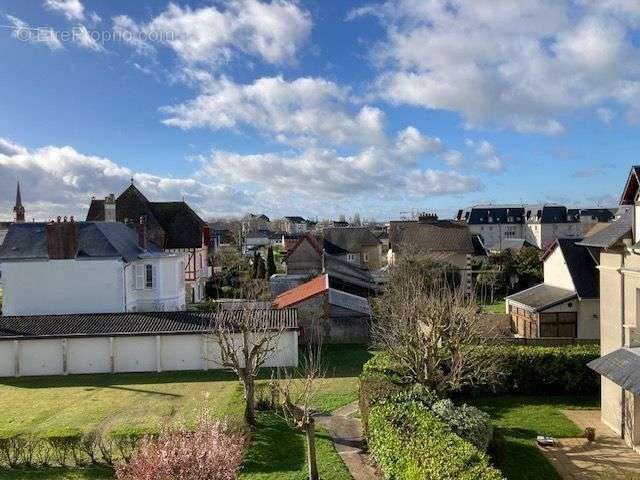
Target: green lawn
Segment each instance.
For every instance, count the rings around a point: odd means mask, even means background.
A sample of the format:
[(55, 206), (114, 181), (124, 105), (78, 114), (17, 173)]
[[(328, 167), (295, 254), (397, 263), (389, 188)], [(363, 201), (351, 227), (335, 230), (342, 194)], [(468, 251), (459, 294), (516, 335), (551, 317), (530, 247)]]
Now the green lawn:
[(483, 310), (488, 313), (495, 313), (502, 314), (506, 313), (506, 300), (503, 298), (498, 298), (493, 303), (489, 304), (482, 305)]
[[(85, 432), (93, 430), (123, 432), (156, 431), (165, 423), (190, 423), (204, 405), (215, 416), (241, 417), (243, 406), (239, 384), (232, 374), (221, 372), (180, 372), (178, 373), (98, 375), (58, 377), (36, 377), (0, 380), (0, 437), (26, 432), (46, 437), (66, 432)], [(304, 466), (304, 449), (292, 449), (290, 444), (304, 442), (301, 435), (292, 432), (281, 422), (262, 413), (260, 419), (264, 425), (257, 430), (247, 460), (247, 469), (243, 479), (280, 478), (287, 479), (304, 478), (304, 468), (293, 468), (293, 464)], [(330, 411), (357, 399), (357, 377), (364, 363), (370, 356), (365, 347), (356, 345), (326, 346), (324, 358), (327, 376), (318, 383), (318, 392), (314, 406), (317, 410)], [(110, 478), (109, 471), (90, 469), (42, 469), (40, 470), (0, 471), (0, 479), (87, 479)], [(329, 473), (326, 478), (343, 478), (342, 463), (325, 435), (319, 431), (319, 459)], [(271, 476), (262, 475), (259, 471), (265, 445), (270, 445), (271, 455), (282, 457), (281, 467), (282, 473), (269, 472)], [(270, 377), (270, 372), (265, 370), (263, 383)]]
[(597, 408), (599, 401), (597, 397), (541, 396), (489, 396), (470, 399), (465, 399), (465, 401), (478, 407), (490, 414), (494, 422), (495, 427), (501, 429), (506, 441), (506, 461), (502, 469), (508, 480), (561, 480), (553, 467), (540, 452), (535, 444), (535, 440), (538, 435), (552, 436), (557, 438), (581, 436), (583, 432), (562, 414), (559, 410), (566, 409)]

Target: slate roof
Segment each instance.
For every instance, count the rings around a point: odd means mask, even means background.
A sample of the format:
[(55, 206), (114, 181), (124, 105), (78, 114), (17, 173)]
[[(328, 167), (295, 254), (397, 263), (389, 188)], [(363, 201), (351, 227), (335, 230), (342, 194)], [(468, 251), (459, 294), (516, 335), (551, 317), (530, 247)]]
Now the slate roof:
[(473, 254), (475, 251), (472, 239), (472, 235), (467, 226), (449, 220), (439, 220), (434, 222), (422, 223), (415, 221), (391, 221), (389, 228), (389, 238), (390, 248), (397, 252), (404, 245), (412, 246), (430, 252), (448, 252), (468, 254)]
[(571, 299), (577, 297), (577, 293), (573, 291), (552, 286), (543, 283), (517, 293), (507, 296), (506, 299), (510, 300), (529, 307), (534, 312), (539, 312), (556, 305)]
[(622, 238), (631, 232), (632, 218), (631, 210), (622, 212), (620, 217), (612, 222), (605, 228), (598, 232), (583, 239), (579, 244), (583, 246), (605, 248), (610, 248)]
[(369, 271), (361, 268), (351, 263), (331, 255), (324, 255), (324, 270), (330, 277), (334, 277), (348, 283), (373, 290), (378, 288), (374, 278)]
[[(139, 248), (137, 232), (133, 229), (120, 222), (76, 222), (76, 243), (77, 247), (76, 258), (123, 258), (127, 263), (137, 259), (143, 255), (162, 255), (161, 250), (154, 244), (149, 242), (146, 251)], [(13, 260), (38, 259), (48, 259), (46, 223), (33, 223), (29, 222), (12, 224), (0, 248), (0, 260), (8, 261)]]
[(371, 307), (367, 298), (341, 291), (336, 289), (330, 288), (328, 293), (329, 295), (329, 304), (338, 307), (365, 315), (370, 316), (372, 315)]
[(327, 228), (323, 230), (324, 239), (343, 250), (353, 253), (361, 251), (363, 246), (376, 246), (380, 244), (379, 239), (368, 229), (364, 227), (338, 227), (336, 228)]
[(560, 248), (570, 275), (576, 289), (578, 295), (581, 299), (586, 298), (599, 298), (599, 280), (597, 267), (596, 263), (585, 246), (580, 245), (581, 239), (569, 238), (561, 238), (556, 240), (552, 246), (544, 253), (544, 258), (548, 257), (555, 248)]
[(302, 217), (298, 216), (285, 216), (284, 218), (289, 221), (293, 223), (304, 223), (308, 222)]
[(632, 166), (623, 191), (621, 197), (620, 201), (620, 205), (631, 205), (634, 203), (638, 190), (640, 182), (640, 166)]
[[(232, 324), (234, 320), (248, 313), (240, 310), (226, 310), (219, 312), (195, 312), (191, 311), (169, 312), (149, 312), (103, 313), (55, 315), (17, 316), (0, 317), (0, 339), (22, 338), (29, 338), (87, 336), (115, 336), (202, 333), (206, 332), (209, 326), (221, 322)], [(251, 310), (252, 321), (274, 328), (297, 329), (297, 314), (295, 310), (281, 309)]]
[(628, 348), (620, 348), (610, 353), (588, 363), (587, 366), (596, 372), (620, 386), (636, 395), (640, 395), (640, 348)]
[[(202, 228), (208, 225), (184, 202), (149, 202), (145, 196), (132, 184), (116, 199), (116, 218), (119, 222), (123, 222), (127, 219), (136, 222), (142, 215), (146, 216), (149, 227), (159, 226), (164, 234), (162, 248), (169, 249), (192, 248), (198, 248), (202, 246)], [(87, 216), (87, 221), (104, 221), (104, 200), (92, 199)]]

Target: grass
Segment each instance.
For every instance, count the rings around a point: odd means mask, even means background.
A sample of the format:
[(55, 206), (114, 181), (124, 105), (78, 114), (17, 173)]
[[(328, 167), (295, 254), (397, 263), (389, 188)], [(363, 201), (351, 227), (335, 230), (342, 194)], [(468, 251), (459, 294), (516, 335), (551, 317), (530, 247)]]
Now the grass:
[[(0, 379), (0, 437), (29, 432), (44, 437), (58, 435), (64, 432), (87, 432), (95, 429), (118, 432), (155, 432), (165, 423), (191, 423), (204, 405), (216, 416), (241, 417), (243, 405), (238, 381), (232, 374), (223, 372), (168, 372), (161, 373), (10, 378)], [(247, 470), (242, 478), (246, 480), (273, 478), (291, 479), (304, 478), (304, 448), (300, 449), (291, 445), (304, 445), (304, 437), (298, 432), (292, 433), (282, 421), (261, 414), (261, 426), (254, 437), (247, 459)], [(318, 393), (313, 406), (319, 411), (332, 411), (357, 399), (358, 376), (364, 362), (371, 357), (365, 346), (358, 345), (326, 346), (323, 360), (326, 365), (326, 378), (319, 380)], [(111, 478), (109, 470), (50, 468), (12, 471), (0, 470), (0, 479), (94, 479)], [(319, 461), (326, 470), (324, 478), (344, 478), (343, 465), (326, 435), (319, 431), (318, 438)], [(267, 455), (282, 459), (277, 467), (279, 473), (262, 474), (261, 469), (265, 469)], [(270, 371), (264, 371), (261, 382), (266, 382), (270, 375)]]
[(506, 310), (506, 302), (505, 298), (496, 298), (493, 303), (489, 304), (482, 305), (483, 310), (487, 313), (505, 314)]
[(509, 480), (560, 480), (560, 476), (537, 448), (535, 440), (538, 435), (543, 435), (561, 438), (581, 436), (583, 432), (562, 414), (560, 410), (567, 409), (598, 408), (598, 401), (597, 397), (555, 396), (538, 397), (534, 396), (489, 396), (464, 400), (487, 412), (492, 418), (495, 426), (501, 430), (506, 439), (506, 461), (501, 470)]
[[(306, 449), (306, 439), (302, 432), (290, 429), (282, 419), (272, 414), (261, 413), (258, 417), (259, 427), (255, 433), (247, 455), (240, 480), (306, 480), (307, 476)], [(351, 480), (350, 476), (340, 457), (336, 453), (330, 438), (325, 432), (319, 429), (316, 435), (316, 445), (319, 471), (321, 478), (336, 480)]]

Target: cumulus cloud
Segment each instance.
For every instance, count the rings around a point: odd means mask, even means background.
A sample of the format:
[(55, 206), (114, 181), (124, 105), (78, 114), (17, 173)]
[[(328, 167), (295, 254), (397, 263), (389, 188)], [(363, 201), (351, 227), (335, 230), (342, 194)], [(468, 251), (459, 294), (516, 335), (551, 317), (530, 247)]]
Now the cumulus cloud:
[(414, 126), (410, 126), (398, 133), (396, 143), (396, 148), (399, 154), (404, 155), (415, 155), (425, 153), (435, 153), (441, 151), (443, 148), (443, 142), (437, 137), (425, 137)]
[(428, 169), (424, 171), (414, 171), (408, 178), (407, 184), (409, 194), (416, 197), (447, 195), (481, 191), (483, 187), (482, 183), (475, 177), (463, 175), (454, 171), (443, 171)]
[(466, 139), (465, 144), (474, 151), (476, 155), (480, 158), (477, 164), (482, 168), (489, 171), (496, 172), (504, 170), (504, 165), (497, 153), (494, 146), (486, 140), (476, 141), (470, 139)]
[(114, 28), (140, 52), (149, 54), (158, 44), (170, 48), (182, 62), (189, 64), (219, 65), (231, 59), (235, 54), (242, 53), (258, 57), (271, 64), (281, 64), (293, 61), (299, 49), (307, 41), (312, 25), (310, 15), (295, 2), (287, 0), (274, 0), (270, 2), (255, 0), (233, 0), (225, 3), (223, 7), (210, 6), (194, 9), (170, 3), (165, 11), (147, 23), (138, 23), (126, 16), (114, 17)]
[(597, 111), (598, 116), (601, 121), (606, 124), (610, 124), (614, 118), (615, 117), (615, 113), (611, 110), (606, 108), (598, 108)]
[(616, 102), (629, 111), (628, 116), (637, 118), (640, 99), (640, 71), (637, 67), (640, 51), (633, 39), (640, 25), (637, 2), (625, 0), (560, 0), (530, 0), (515, 2), (436, 0), (428, 2), (400, 0), (353, 11), (349, 18), (356, 19), (366, 15), (376, 15), (387, 29), (386, 39), (372, 48), (373, 60), (380, 70), (376, 85), (378, 95), (389, 102), (459, 112), (469, 127), (488, 126), (503, 127), (526, 133), (560, 134), (564, 132), (563, 118), (579, 109), (594, 111), (606, 101)]
[[(187, 102), (162, 108), (162, 112), (167, 116), (163, 121), (167, 125), (188, 129), (194, 128), (231, 129), (248, 126), (277, 136), (278, 141), (294, 144), (302, 138), (306, 142), (326, 141), (333, 144), (379, 144), (385, 141), (383, 112), (377, 108), (365, 105), (356, 111), (349, 111), (346, 107), (347, 91), (335, 83), (321, 78), (298, 78), (289, 82), (280, 76), (260, 78), (249, 84), (238, 84), (225, 77), (217, 79), (202, 71), (190, 71), (188, 81), (195, 81), (201, 93), (195, 98)], [(414, 142), (438, 143), (439, 139), (413, 138)], [(415, 130), (406, 135), (415, 134)]]
[(82, 21), (85, 19), (84, 8), (80, 0), (45, 0), (44, 4), (45, 8), (60, 12), (69, 20), (75, 20)]
[(252, 197), (227, 185), (209, 182), (204, 183), (192, 178), (166, 178), (143, 172), (135, 172), (106, 158), (83, 154), (69, 146), (49, 146), (31, 150), (0, 137), (0, 218), (11, 219), (11, 210), (14, 200), (16, 180), (21, 182), (23, 197), (28, 217), (43, 220), (59, 215), (75, 215), (79, 218), (85, 217), (91, 196), (103, 197), (110, 193), (120, 193), (132, 178), (151, 200), (177, 200), (183, 197), (204, 216), (237, 213), (239, 206), (252, 206)]
[(454, 150), (450, 150), (442, 154), (444, 160), (446, 164), (452, 167), (456, 167), (461, 165), (464, 159), (463, 155), (460, 151)]

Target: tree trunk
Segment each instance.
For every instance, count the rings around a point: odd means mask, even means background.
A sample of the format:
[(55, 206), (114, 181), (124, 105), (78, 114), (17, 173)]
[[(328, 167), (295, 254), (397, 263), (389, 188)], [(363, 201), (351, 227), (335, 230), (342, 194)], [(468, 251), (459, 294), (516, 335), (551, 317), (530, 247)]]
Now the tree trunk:
[(315, 436), (315, 421), (312, 417), (305, 427), (307, 439), (307, 446), (308, 468), (308, 480), (318, 480), (319, 478), (318, 474), (316, 453)]
[(252, 426), (256, 426), (255, 411), (255, 387), (253, 378), (248, 378), (244, 380), (244, 387), (245, 405), (244, 418), (247, 424)]

